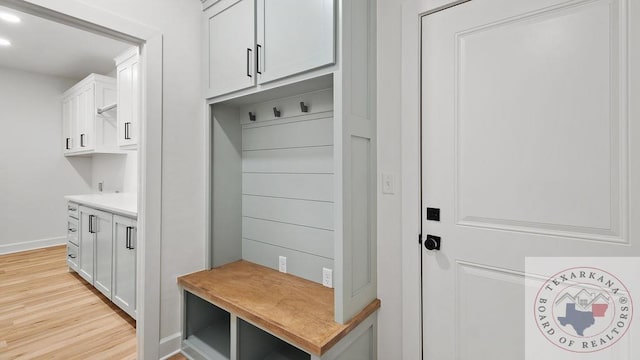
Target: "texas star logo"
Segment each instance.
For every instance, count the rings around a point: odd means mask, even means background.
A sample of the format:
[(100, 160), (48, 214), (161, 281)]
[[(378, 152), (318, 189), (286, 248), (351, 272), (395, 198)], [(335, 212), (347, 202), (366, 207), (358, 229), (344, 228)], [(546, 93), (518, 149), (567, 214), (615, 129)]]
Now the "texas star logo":
[(599, 351), (612, 346), (625, 335), (631, 323), (633, 312), (632, 300), (628, 290), (620, 280), (613, 275), (603, 270), (590, 267), (582, 267), (568, 269), (554, 275), (547, 280), (539, 290), (535, 300), (534, 311), (536, 323), (542, 334), (553, 344), (564, 350), (583, 353)]

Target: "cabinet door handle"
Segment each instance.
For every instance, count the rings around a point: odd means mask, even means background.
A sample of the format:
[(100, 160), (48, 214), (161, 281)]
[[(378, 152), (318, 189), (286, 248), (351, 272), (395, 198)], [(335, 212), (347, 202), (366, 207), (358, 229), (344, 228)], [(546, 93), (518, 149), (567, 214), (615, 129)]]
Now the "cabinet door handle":
[(262, 47), (261, 45), (257, 44), (256, 59), (256, 71), (258, 74), (262, 74), (262, 72), (260, 70), (260, 51)]
[(68, 137), (66, 138), (66, 142), (65, 146), (66, 150), (70, 150), (70, 140), (72, 140)]
[(69, 228), (68, 231), (74, 233), (78, 230), (76, 229)]
[(95, 234), (96, 232), (95, 228), (93, 227), (95, 226), (94, 221), (96, 217), (95, 215), (89, 215), (89, 233)]
[(130, 126), (131, 122), (125, 122), (124, 127), (125, 125), (124, 132), (124, 139), (127, 140), (131, 139), (130, 134)]
[(76, 256), (71, 254), (68, 254), (68, 257), (74, 259), (76, 258)]
[(130, 227), (126, 227), (125, 230), (125, 247), (128, 249), (130, 249)]
[(85, 147), (86, 146), (85, 143), (85, 134), (81, 134), (80, 139), (81, 147)]
[(247, 49), (247, 76), (251, 78), (252, 77), (250, 63), (251, 59), (251, 55), (252, 49), (248, 48)]
[(126, 248), (132, 250), (136, 249), (133, 246), (133, 232), (134, 228), (132, 227), (126, 227)]

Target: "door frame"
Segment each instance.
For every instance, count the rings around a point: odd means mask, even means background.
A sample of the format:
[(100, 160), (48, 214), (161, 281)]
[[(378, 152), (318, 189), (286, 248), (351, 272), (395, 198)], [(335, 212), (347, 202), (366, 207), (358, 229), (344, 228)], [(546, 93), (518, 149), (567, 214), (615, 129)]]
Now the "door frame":
[(421, 32), (422, 17), (471, 0), (405, 0), (402, 6), (402, 34), (401, 87), (402, 91), (401, 114), (401, 162), (402, 238), (402, 359), (422, 359), (422, 263), (422, 246), (418, 241), (418, 237), (421, 233), (421, 185), (422, 181), (421, 160)]
[(160, 297), (160, 284), (161, 216), (162, 134), (162, 53), (163, 49), (162, 34), (159, 30), (127, 19), (76, 0), (55, 1), (45, 0), (0, 0), (0, 5), (46, 19), (138, 46), (140, 50), (141, 71), (142, 111), (138, 148), (138, 225), (137, 280), (136, 297), (138, 315), (136, 335), (137, 339), (137, 359), (159, 359)]

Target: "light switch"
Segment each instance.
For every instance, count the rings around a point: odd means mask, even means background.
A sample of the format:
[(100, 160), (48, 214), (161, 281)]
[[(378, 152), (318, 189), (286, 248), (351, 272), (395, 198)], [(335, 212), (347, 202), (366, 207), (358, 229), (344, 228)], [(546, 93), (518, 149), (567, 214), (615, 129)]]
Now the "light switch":
[(382, 174), (382, 192), (385, 194), (395, 194), (395, 179), (394, 175), (390, 174)]

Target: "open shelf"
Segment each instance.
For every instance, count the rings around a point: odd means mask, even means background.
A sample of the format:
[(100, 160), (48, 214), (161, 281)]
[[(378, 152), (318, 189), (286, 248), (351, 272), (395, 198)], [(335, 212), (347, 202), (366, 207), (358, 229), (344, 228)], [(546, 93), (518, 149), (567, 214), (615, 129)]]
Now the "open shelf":
[(207, 359), (216, 360), (228, 360), (231, 356), (231, 344), (230, 317), (229, 313), (188, 292), (185, 292), (186, 312), (186, 337), (184, 341), (185, 348), (193, 349), (201, 356)]
[(239, 342), (242, 344), (250, 344), (250, 346), (246, 346), (239, 348), (238, 355), (238, 360), (311, 360), (310, 354), (309, 354), (258, 328), (240, 319), (238, 320)]

